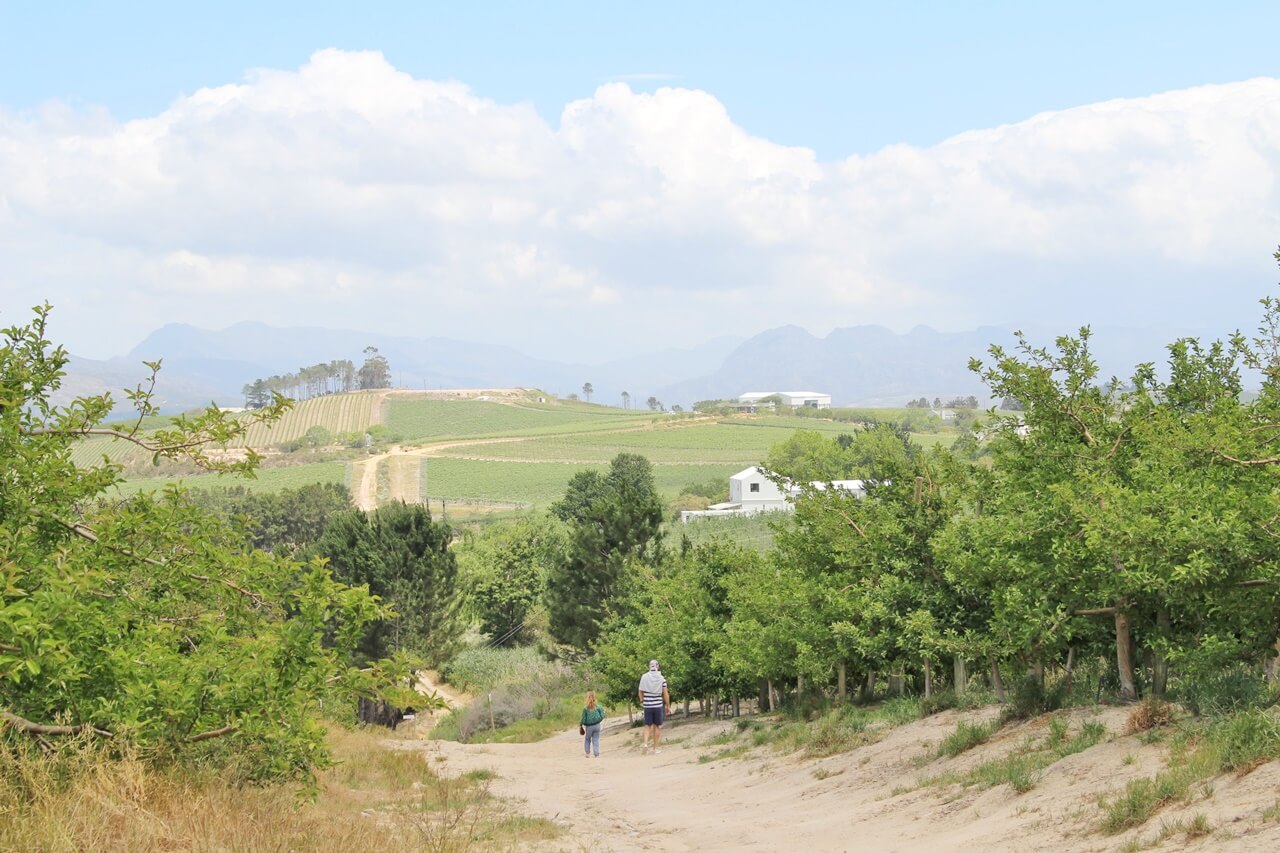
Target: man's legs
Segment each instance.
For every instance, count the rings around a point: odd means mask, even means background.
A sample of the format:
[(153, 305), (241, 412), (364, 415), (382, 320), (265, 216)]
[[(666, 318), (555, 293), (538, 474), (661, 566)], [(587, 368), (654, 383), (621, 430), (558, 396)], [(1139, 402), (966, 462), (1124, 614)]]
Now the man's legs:
[(655, 753), (659, 751), (658, 749), (659, 745), (661, 729), (661, 724), (653, 726), (653, 748)]

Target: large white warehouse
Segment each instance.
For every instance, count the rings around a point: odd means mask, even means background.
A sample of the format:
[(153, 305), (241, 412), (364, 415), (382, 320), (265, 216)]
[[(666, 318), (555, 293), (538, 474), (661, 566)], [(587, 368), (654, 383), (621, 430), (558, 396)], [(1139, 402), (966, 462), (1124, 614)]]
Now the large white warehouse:
[(738, 397), (739, 402), (745, 404), (756, 404), (766, 398), (775, 396), (781, 398), (784, 404), (793, 407), (809, 407), (821, 409), (828, 409), (832, 407), (832, 400), (831, 395), (812, 391), (768, 391), (764, 392), (747, 392)]

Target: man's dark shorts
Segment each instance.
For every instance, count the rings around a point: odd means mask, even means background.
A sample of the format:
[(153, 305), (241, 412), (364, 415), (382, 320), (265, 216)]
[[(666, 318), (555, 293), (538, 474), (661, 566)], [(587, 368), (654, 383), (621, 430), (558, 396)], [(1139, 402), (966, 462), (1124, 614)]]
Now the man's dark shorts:
[(647, 726), (651, 725), (662, 726), (664, 721), (664, 707), (646, 707), (644, 710), (644, 724)]

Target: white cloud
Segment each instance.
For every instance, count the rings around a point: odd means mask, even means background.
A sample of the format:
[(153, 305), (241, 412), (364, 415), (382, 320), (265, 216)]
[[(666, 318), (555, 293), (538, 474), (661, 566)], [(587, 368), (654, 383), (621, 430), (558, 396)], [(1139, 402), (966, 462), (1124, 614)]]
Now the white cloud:
[[(1280, 80), (1263, 79), (1090, 105), (963, 134), (928, 148), (900, 145), (833, 163), (745, 132), (711, 94), (672, 87), (642, 94), (617, 81), (567, 105), (554, 127), (527, 104), (498, 104), (457, 83), (413, 79), (376, 54), (325, 50), (297, 71), (257, 70), (241, 83), (200, 90), (148, 119), (119, 123), (101, 111), (77, 112), (56, 104), (31, 115), (0, 114), (0, 311), (10, 317), (42, 298), (53, 300), (73, 345), (98, 354), (125, 349), (153, 326), (172, 319), (216, 326), (245, 318), (509, 341), (543, 352), (657, 346), (794, 322), (816, 330), (865, 322), (963, 327), (981, 322), (1252, 323), (1249, 305), (1268, 288), (1269, 248), (1280, 240)], [(550, 322), (562, 327), (555, 340), (544, 340)]]

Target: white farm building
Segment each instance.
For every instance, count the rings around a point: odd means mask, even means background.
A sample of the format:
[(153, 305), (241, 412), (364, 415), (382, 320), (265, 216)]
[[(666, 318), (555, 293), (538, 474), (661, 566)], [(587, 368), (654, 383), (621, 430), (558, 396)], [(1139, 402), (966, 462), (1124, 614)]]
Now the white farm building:
[(830, 409), (832, 405), (831, 395), (819, 392), (809, 391), (765, 391), (763, 392), (749, 392), (742, 394), (738, 397), (738, 402), (747, 405), (756, 405), (766, 398), (773, 397), (780, 398), (783, 404), (793, 408), (806, 407), (822, 409)]
[[(794, 509), (793, 500), (801, 493), (801, 486), (786, 483), (783, 489), (760, 468), (753, 466), (729, 477), (729, 501), (711, 505), (705, 510), (687, 510), (681, 512), (681, 521), (686, 522), (695, 518), (746, 515), (752, 515), (773, 511), (790, 511)], [(828, 484), (834, 488), (846, 491), (858, 497), (866, 495), (866, 484), (861, 480), (839, 480)], [(814, 482), (811, 486), (817, 489), (827, 489), (828, 483)]]

